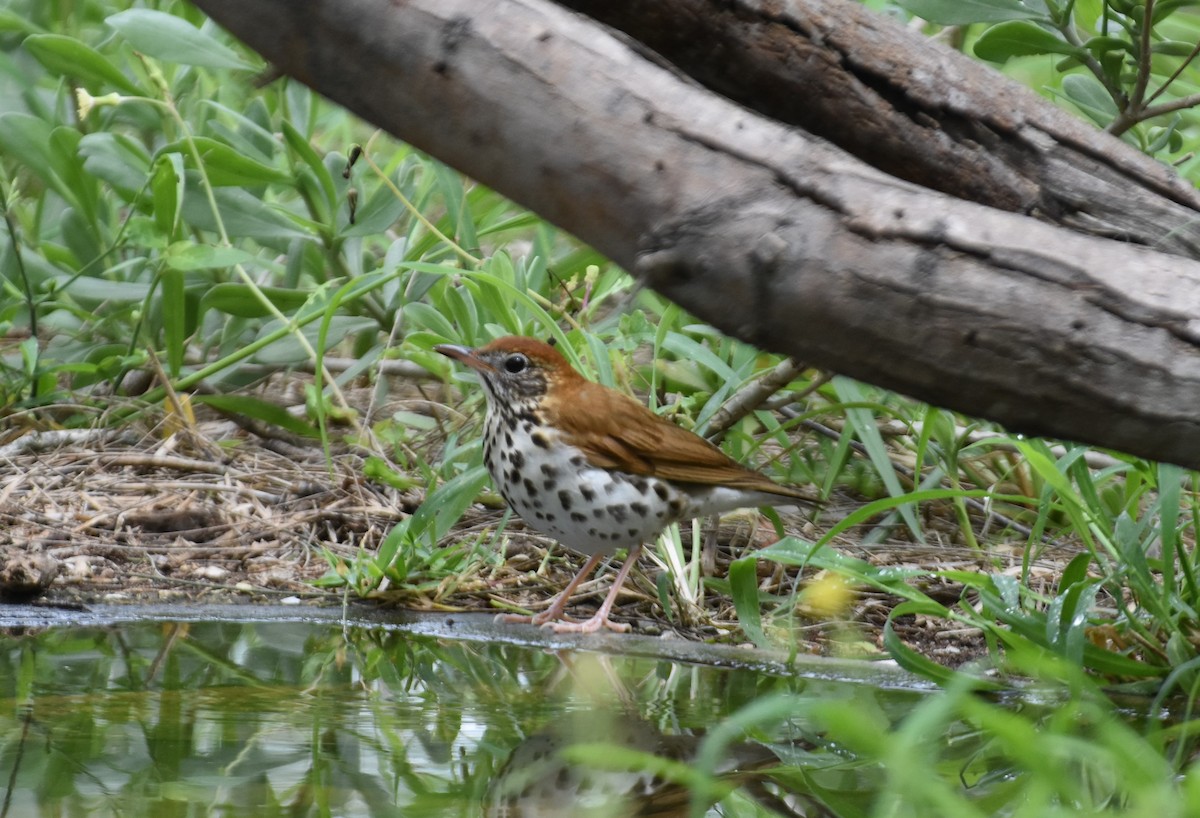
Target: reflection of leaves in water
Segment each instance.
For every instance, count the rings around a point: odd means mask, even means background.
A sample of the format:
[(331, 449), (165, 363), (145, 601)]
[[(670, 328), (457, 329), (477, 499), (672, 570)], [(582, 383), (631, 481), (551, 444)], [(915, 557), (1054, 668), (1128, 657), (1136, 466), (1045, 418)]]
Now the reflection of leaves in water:
[[(558, 719), (519, 742), (489, 787), (484, 813), (487, 818), (552, 818), (565, 815), (593, 818), (628, 818), (632, 816), (686, 816), (691, 814), (693, 795), (705, 809), (728, 794), (733, 788), (754, 778), (760, 770), (779, 763), (774, 751), (763, 745), (741, 741), (728, 749), (713, 776), (700, 775), (694, 768), (704, 738), (691, 734), (666, 734), (650, 723), (633, 715), (590, 710), (580, 711)], [(796, 814), (761, 788), (753, 792), (757, 799), (770, 800), (787, 815)]]
[[(875, 697), (879, 691), (730, 670), (680, 666), (664, 660), (610, 657), (611, 679), (572, 667), (571, 662), (541, 650), (491, 643), (446, 642), (385, 629), (309, 623), (147, 623), (52, 630), (0, 642), (0, 696), (31, 708), (30, 734), (21, 740), (22, 711), (11, 706), (0, 711), (0, 735), (4, 735), (0, 783), (16, 770), (10, 815), (45, 814), (152, 816), (173, 815), (477, 815), (493, 780), (528, 725), (553, 722), (567, 712), (595, 708), (597, 692), (621, 688), (630, 708), (658, 724), (671, 724), (667, 741), (694, 741), (689, 729), (708, 726), (767, 694), (812, 689), (812, 694)], [(881, 706), (903, 711), (908, 696), (890, 695)], [(627, 760), (633, 768), (646, 759), (631, 755)], [(597, 731), (592, 743), (612, 740)]]

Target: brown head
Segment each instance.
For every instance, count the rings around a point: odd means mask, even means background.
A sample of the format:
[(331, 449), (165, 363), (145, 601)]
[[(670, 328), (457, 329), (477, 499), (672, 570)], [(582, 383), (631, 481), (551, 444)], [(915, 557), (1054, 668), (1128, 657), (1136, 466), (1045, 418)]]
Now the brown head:
[(474, 349), (450, 344), (434, 346), (435, 350), (477, 371), (490, 399), (508, 402), (523, 402), (542, 399), (550, 389), (556, 389), (583, 379), (571, 366), (560, 352), (550, 345), (532, 338), (516, 336), (506, 336)]

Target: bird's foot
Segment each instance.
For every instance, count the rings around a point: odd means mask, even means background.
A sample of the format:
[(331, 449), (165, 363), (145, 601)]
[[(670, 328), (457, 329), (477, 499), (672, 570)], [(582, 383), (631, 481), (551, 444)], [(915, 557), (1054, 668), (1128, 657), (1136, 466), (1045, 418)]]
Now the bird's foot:
[(500, 614), (496, 618), (496, 622), (530, 624), (548, 629), (556, 633), (595, 633), (605, 628), (622, 634), (631, 630), (631, 625), (613, 621), (608, 616), (608, 611), (602, 610), (586, 620), (580, 621), (569, 618), (561, 611), (556, 612), (551, 609), (535, 615)]
[(630, 632), (631, 628), (629, 624), (616, 622), (609, 618), (607, 609), (602, 609), (588, 619), (580, 622), (566, 620), (564, 616), (563, 620), (543, 622), (543, 626), (557, 633), (596, 633), (605, 628), (620, 633)]
[(565, 616), (563, 609), (556, 610), (552, 607), (541, 613), (533, 615), (507, 614), (498, 614), (494, 620), (499, 623), (526, 624), (541, 626), (561, 621), (574, 622)]

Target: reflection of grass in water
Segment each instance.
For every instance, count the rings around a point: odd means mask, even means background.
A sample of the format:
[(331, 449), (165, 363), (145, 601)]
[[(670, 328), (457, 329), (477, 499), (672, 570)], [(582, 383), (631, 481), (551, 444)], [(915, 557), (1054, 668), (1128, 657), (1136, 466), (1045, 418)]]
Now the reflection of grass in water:
[[(259, 815), (286, 807), (291, 814), (462, 815), (495, 796), (498, 778), (545, 790), (532, 776), (542, 762), (559, 777), (569, 763), (583, 764), (589, 781), (648, 783), (668, 801), (721, 797), (727, 815), (765, 815), (772, 798), (799, 792), (842, 815), (874, 815), (886, 803), (900, 816), (989, 816), (1034, 803), (1048, 815), (1064, 802), (1096, 809), (1106, 803), (1173, 803), (1176, 792), (1163, 759), (1166, 738), (1147, 740), (1113, 717), (1104, 697), (1057, 665), (1029, 671), (1067, 677), (1078, 693), (991, 704), (962, 683), (938, 693), (889, 690), (861, 683), (682, 665), (656, 659), (563, 654), (499, 644), (450, 642), (375, 629), (288, 623), (181, 626), (148, 623), (103, 629), (56, 630), (7, 642), (0, 654), (0, 675), (8, 701), (30, 706), (29, 732), (21, 741), (22, 710), (8, 706), (0, 715), (5, 778), (19, 756), (14, 816), (39, 799), (59, 812), (162, 816), (185, 806), (196, 814)], [(735, 789), (704, 795), (718, 781)], [(728, 769), (729, 757), (743, 761), (740, 774)], [(554, 755), (540, 752), (549, 736)]]

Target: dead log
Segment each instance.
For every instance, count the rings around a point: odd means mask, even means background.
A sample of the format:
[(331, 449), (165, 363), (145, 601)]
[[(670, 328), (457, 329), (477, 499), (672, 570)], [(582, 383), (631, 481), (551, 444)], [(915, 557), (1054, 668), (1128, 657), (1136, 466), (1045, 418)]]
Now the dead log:
[(1200, 466), (1200, 436), (1195, 409), (1200, 403), (1200, 265), (1187, 259), (1077, 232), (1025, 216), (955, 199), (884, 174), (820, 139), (748, 111), (678, 75), (589, 20), (543, 0), (407, 0), (314, 0), (298, 6), (286, 0), (201, 0), (198, 4), (285, 72), (574, 233), (695, 314), (737, 337), (941, 405), (997, 420), (1016, 430), (1071, 438), (1194, 467)]
[(565, 5), (614, 26), (707, 87), (773, 119), (802, 128), (833, 143), (888, 174), (967, 200), (1029, 215), (1083, 232), (1151, 246), (1159, 250), (1200, 258), (1200, 199), (1195, 188), (1167, 167), (1071, 115), (990, 68), (881, 17), (854, 0), (652, 0), (558, 0)]

